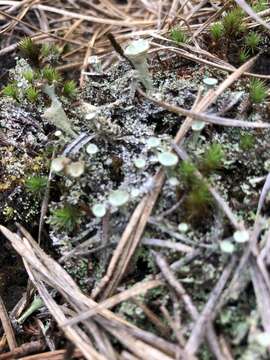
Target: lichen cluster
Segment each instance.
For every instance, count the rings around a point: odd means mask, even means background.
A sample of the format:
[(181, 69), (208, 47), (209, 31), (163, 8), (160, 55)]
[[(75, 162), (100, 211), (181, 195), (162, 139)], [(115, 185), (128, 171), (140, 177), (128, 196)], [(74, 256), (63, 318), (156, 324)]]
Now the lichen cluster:
[[(29, 226), (38, 225), (42, 200), (48, 185), (50, 194), (45, 226), (51, 243), (64, 258), (78, 242), (94, 237), (100, 241), (102, 237), (102, 223), (104, 216), (109, 216), (110, 230), (106, 261), (124, 229), (132, 211), (143, 195), (153, 190), (153, 177), (159, 167), (164, 166), (166, 180), (160, 197), (152, 216), (160, 221), (149, 227), (148, 237), (162, 237), (164, 223), (176, 234), (182, 231), (177, 228), (179, 224), (186, 224), (185, 236), (193, 244), (199, 244), (202, 240), (222, 258), (228, 246), (217, 247), (211, 243), (212, 237), (222, 236), (215, 225), (224, 222), (207, 187), (213, 183), (236, 212), (238, 217), (250, 222), (254, 217), (258, 196), (257, 187), (266, 172), (269, 155), (269, 134), (258, 137), (256, 130), (249, 131), (205, 125), (198, 132), (192, 129), (182, 145), (190, 155), (190, 161), (182, 162), (171, 151), (171, 143), (184, 118), (164, 110), (135, 93), (140, 80), (125, 60), (112, 67), (105, 73), (89, 75), (82, 90), (78, 91), (73, 81), (67, 83), (46, 64), (38, 71), (44, 75), (35, 84), (41, 81), (37, 99), (25, 95), (35, 67), (24, 59), (18, 59), (15, 69), (10, 72), (11, 83), (16, 85), (16, 97), (4, 92), (1, 101), (0, 121), (1, 131), (1, 193), (2, 223), (12, 224), (15, 220)], [(205, 67), (201, 67), (175, 57), (167, 70), (162, 68), (157, 60), (152, 60), (153, 93), (167, 102), (190, 109), (195, 100), (199, 86), (205, 94), (209, 87), (207, 79), (214, 79), (214, 87), (223, 79), (224, 73)], [(229, 117), (245, 118), (250, 121), (265, 120), (269, 109), (254, 99), (264, 93), (257, 82), (255, 87), (244, 79), (221, 95), (208, 111), (223, 114)], [(105, 263), (98, 256), (93, 259), (93, 278), (89, 284), (83, 256), (69, 258), (64, 265), (78, 277), (82, 286), (92, 286), (103, 272)], [(44, 116), (56, 101), (67, 123), (69, 131), (57, 121), (57, 116)], [(182, 204), (170, 215), (170, 221), (162, 216), (163, 212), (172, 207), (178, 200)], [(195, 175), (196, 170), (200, 170), (205, 180), (198, 180)], [(147, 251), (143, 263), (150, 263), (151, 254)], [(223, 231), (231, 233), (228, 224)], [(52, 179), (47, 183), (50, 170)], [(47, 91), (52, 85), (53, 93)]]

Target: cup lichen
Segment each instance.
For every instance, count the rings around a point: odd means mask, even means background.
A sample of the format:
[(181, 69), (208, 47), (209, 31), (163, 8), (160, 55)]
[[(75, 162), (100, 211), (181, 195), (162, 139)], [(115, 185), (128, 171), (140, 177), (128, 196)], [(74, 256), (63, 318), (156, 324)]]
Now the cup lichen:
[(139, 39), (134, 41), (129, 44), (124, 53), (127, 58), (131, 61), (135, 68), (138, 72), (140, 81), (144, 85), (145, 89), (149, 92), (153, 90), (153, 85), (150, 73), (148, 69), (147, 59), (148, 53), (150, 46), (148, 41), (143, 39)]

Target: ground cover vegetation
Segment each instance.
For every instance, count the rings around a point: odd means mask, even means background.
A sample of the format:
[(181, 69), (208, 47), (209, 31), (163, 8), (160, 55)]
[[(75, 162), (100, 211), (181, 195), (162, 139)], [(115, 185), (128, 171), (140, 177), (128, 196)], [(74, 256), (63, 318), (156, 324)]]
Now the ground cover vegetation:
[(270, 66), (269, 45), (269, 1), (191, 1), (102, 1), (90, 2), (56, 1), (54, 5), (31, 2), (0, 2), (1, 49), (0, 55), (0, 237), (2, 248), (0, 255), (0, 359), (145, 359), (149, 360), (186, 359), (269, 359), (270, 334), (269, 221), (270, 121), (269, 90)]

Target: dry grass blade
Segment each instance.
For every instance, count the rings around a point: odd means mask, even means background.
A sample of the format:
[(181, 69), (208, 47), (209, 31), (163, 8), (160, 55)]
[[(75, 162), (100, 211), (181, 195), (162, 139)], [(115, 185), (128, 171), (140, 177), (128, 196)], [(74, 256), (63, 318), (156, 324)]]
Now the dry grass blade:
[(266, 239), (266, 243), (262, 249), (260, 253), (257, 257), (257, 264), (260, 270), (268, 289), (268, 290), (270, 294), (270, 280), (268, 271), (267, 267), (266, 258), (270, 248), (270, 231), (268, 231)]
[(228, 280), (232, 273), (235, 266), (237, 260), (234, 256), (225, 268), (218, 282), (211, 293), (207, 302), (204, 308), (196, 322), (193, 328), (192, 332), (185, 348), (186, 351), (191, 354), (195, 354), (197, 352), (200, 345), (203, 339), (205, 329), (208, 321), (213, 321), (212, 313), (213, 313), (220, 297), (225, 287)]
[(102, 302), (95, 308), (83, 313), (68, 321), (64, 324), (62, 326), (72, 325), (87, 319), (97, 314), (98, 310), (112, 308), (118, 304), (131, 298), (138, 295), (146, 293), (149, 290), (157, 287), (163, 285), (160, 280), (155, 280), (144, 283), (140, 283), (135, 285), (129, 289), (109, 298)]
[(262, 322), (263, 327), (265, 332), (270, 332), (270, 293), (268, 287), (265, 282), (264, 278), (257, 264), (256, 263), (254, 258), (252, 258), (250, 263), (250, 270), (252, 282), (256, 297), (259, 312)]
[(151, 239), (145, 238), (147, 239), (143, 239), (142, 242), (144, 245), (155, 246), (153, 247), (169, 248), (174, 250), (175, 251), (187, 253), (192, 252), (192, 248), (189, 246), (179, 243), (175, 243), (171, 241), (158, 239)]
[[(39, 292), (40, 295), (50, 312), (57, 322), (60, 328), (65, 324), (68, 320), (60, 307), (51, 296), (44, 284), (43, 281), (60, 292), (71, 306), (81, 313), (90, 308), (97, 310), (98, 314), (103, 316), (96, 319), (98, 322), (107, 321), (109, 325), (105, 328), (111, 333), (124, 345), (133, 352), (140, 355), (144, 359), (154, 358), (168, 360), (172, 358), (155, 349), (151, 346), (146, 344), (142, 341), (135, 341), (133, 335), (125, 336), (118, 330), (116, 331), (112, 329), (112, 324), (117, 327), (121, 326), (132, 327), (130, 324), (106, 309), (99, 309), (98, 304), (83, 294), (74, 282), (61, 266), (42, 251), (36, 242), (30, 237), (26, 230), (20, 227), (24, 237), (22, 238), (0, 225), (0, 230), (9, 240), (18, 253), (22, 256), (27, 271), (31, 280)], [(62, 328), (65, 334), (82, 352), (87, 359), (106, 359), (100, 354), (92, 347), (90, 338), (79, 328), (75, 325), (74, 327), (68, 325)], [(158, 282), (153, 283), (156, 286)]]
[(142, 302), (136, 298), (133, 298), (132, 301), (135, 304), (142, 310), (145, 315), (149, 320), (155, 327), (159, 332), (159, 333), (167, 339), (170, 334), (169, 327), (161, 320), (159, 316), (154, 313), (151, 309)]
[[(48, 281), (52, 280), (52, 276), (50, 273), (44, 274), (46, 270), (38, 258), (37, 258), (33, 248), (31, 248), (31, 243), (27, 243), (26, 238), (22, 239), (17, 235), (11, 232), (7, 229), (1, 226), (0, 228), (2, 232), (11, 242), (14, 247), (20, 254), (23, 258), (26, 269), (32, 282), (37, 289), (42, 299), (50, 312), (60, 327), (62, 323), (66, 322), (67, 320), (61, 308), (57, 304), (49, 293), (44, 284), (40, 281), (40, 277), (38, 276), (38, 272), (43, 270), (43, 274)], [(91, 341), (82, 337), (80, 333), (70, 326), (68, 326), (62, 329), (66, 335), (82, 352), (87, 359), (105, 360), (106, 358), (99, 354), (97, 352), (91, 345)], [(62, 269), (62, 275), (67, 278), (67, 273), (66, 275)], [(43, 261), (46, 260), (47, 255), (44, 255)], [(59, 265), (56, 263), (59, 270)], [(21, 244), (17, 243), (21, 241)], [(51, 285), (53, 285), (52, 281)]]
[[(21, 358), (21, 360), (61, 360), (65, 360), (66, 352), (66, 350), (55, 350), (57, 351), (50, 352), (40, 353), (36, 355), (28, 356)], [(83, 356), (82, 355), (81, 351), (77, 350), (76, 349), (72, 355), (72, 357), (75, 359), (79, 359)]]
[[(31, 248), (31, 243), (27, 242), (25, 237), (24, 241), (17, 235), (13, 233), (1, 226), (1, 231), (11, 242), (15, 249), (19, 252), (23, 259), (30, 278), (35, 286), (38, 290), (41, 297), (60, 327), (62, 324), (67, 322), (67, 319), (61, 309), (53, 299), (44, 285), (40, 280), (37, 274), (40, 271), (49, 283), (56, 288), (59, 288), (59, 283), (57, 286), (57, 277), (54, 281), (53, 276), (39, 260), (36, 255), (33, 248)], [(85, 338), (82, 338), (80, 333), (70, 326), (65, 326), (63, 330), (67, 337), (80, 349), (87, 359), (101, 359), (105, 360), (105, 358), (97, 353), (90, 344), (91, 344), (90, 339), (86, 341)], [(76, 289), (77, 287), (71, 279), (62, 268), (61, 274), (63, 283), (65, 280), (72, 282), (68, 285), (66, 284), (69, 289), (67, 289), (72, 297), (72, 289)], [(46, 264), (48, 259), (50, 264), (51, 260), (59, 270), (61, 267), (53, 260), (48, 258), (48, 256), (41, 251), (39, 255)], [(60, 285), (61, 289), (66, 285)], [(37, 246), (36, 250), (38, 250), (38, 244)], [(77, 291), (81, 292), (78, 288)]]
[(79, 19), (84, 20), (90, 22), (101, 24), (118, 26), (123, 27), (127, 27), (149, 25), (154, 25), (156, 21), (150, 20), (129, 20), (131, 19), (123, 20), (119, 20), (109, 19), (98, 17), (90, 16), (77, 13), (50, 6), (45, 5), (41, 5), (37, 4), (39, 5), (33, 5), (32, 8), (36, 8), (42, 10), (58, 14), (75, 19)]
[(265, 201), (267, 195), (270, 189), (270, 174), (268, 174), (260, 196), (257, 209), (256, 217), (258, 217), (261, 211)]
[[(37, 27), (27, 23), (26, 22), (6, 13), (0, 10), (0, 14), (5, 17), (13, 19), (26, 26), (36, 31), (40, 34), (40, 33), (46, 36), (44, 37), (46, 38), (50, 37), (59, 40), (63, 40), (61, 37), (56, 35), (52, 33), (43, 31), (38, 28)], [(81, 42), (74, 40), (65, 39), (65, 42), (74, 44), (79, 45), (81, 45)], [(6, 49), (5, 48), (6, 53), (8, 51), (11, 51), (10, 47), (8, 50)], [(11, 45), (11, 47), (17, 47), (17, 43), (16, 45)], [(35, 38), (34, 36), (33, 38)]]
[(169, 111), (182, 116), (187, 116), (195, 120), (204, 121), (204, 122), (222, 126), (232, 127), (253, 128), (270, 128), (270, 124), (265, 122), (252, 122), (241, 120), (234, 119), (230, 119), (213, 115), (202, 113), (197, 113), (191, 110), (187, 110), (183, 108), (169, 104), (165, 102), (156, 99), (140, 91), (140, 94), (144, 96), (145, 98)]
[(142, 212), (145, 206), (147, 199), (145, 198), (136, 208), (129, 223), (124, 232), (120, 240), (109, 265), (108, 270), (107, 268), (107, 273), (98, 286), (92, 293), (92, 298), (96, 298), (100, 292), (107, 283), (110, 280), (114, 270), (117, 265), (119, 258), (122, 254), (125, 248), (127, 242), (130, 236), (133, 232), (140, 218)]
[[(171, 288), (183, 302), (187, 311), (194, 322), (195, 322), (199, 319), (200, 315), (197, 309), (194, 305), (190, 297), (183, 286), (176, 278), (170, 268), (165, 258), (160, 254), (156, 252), (155, 257), (156, 261), (165, 279)], [(205, 336), (212, 352), (218, 360), (224, 360), (224, 356), (221, 351), (217, 337), (213, 327), (210, 320), (206, 325), (206, 331)]]
[[(153, 192), (148, 195), (145, 198), (138, 206), (138, 207), (145, 202), (143, 210), (140, 214), (139, 222), (135, 223), (134, 221), (134, 227), (133, 231), (129, 235), (130, 237), (128, 238), (129, 242), (126, 247), (126, 253), (119, 254), (120, 256), (120, 263), (118, 263), (117, 269), (113, 272), (113, 277), (107, 285), (107, 287), (104, 292), (103, 298), (107, 298), (111, 294), (113, 293), (120, 282), (126, 271), (128, 267), (129, 263), (137, 248), (141, 239), (145, 226), (154, 206), (159, 195), (159, 192)], [(155, 178), (155, 184), (156, 188), (161, 188), (165, 178), (163, 171), (159, 171)]]
[(270, 30), (270, 26), (257, 14), (252, 9), (247, 3), (246, 1), (242, 0), (233, 0), (249, 15), (258, 23), (269, 30)]
[[(46, 306), (60, 327), (65, 320), (66, 322), (66, 317), (61, 309), (53, 299), (46, 288), (42, 282), (38, 280), (38, 277), (30, 268), (25, 261), (25, 265), (29, 275), (33, 283), (37, 289), (40, 295)], [(67, 326), (63, 330), (66, 336), (79, 348), (86, 359), (93, 360), (91, 359), (100, 360), (106, 360), (106, 358), (97, 352), (93, 347), (90, 340), (81, 334), (78, 329)]]
[[(141, 359), (146, 360), (171, 360), (174, 358), (176, 349), (174, 345), (171, 347), (174, 349), (170, 349), (170, 347), (167, 347), (167, 351), (163, 352), (160, 349), (163, 345), (164, 340), (158, 343), (159, 340), (151, 333), (147, 333), (139, 329), (128, 327), (124, 325), (118, 324), (113, 321), (109, 322), (105, 318), (102, 322), (107, 331), (113, 335), (117, 339), (121, 342), (130, 350)], [(147, 339), (147, 335), (156, 341), (151, 345), (149, 339)], [(133, 334), (137, 335), (135, 341)]]
[(11, 322), (10, 322), (8, 314), (4, 303), (1, 296), (0, 297), (0, 319), (2, 323), (3, 328), (6, 335), (7, 340), (10, 350), (14, 350), (17, 346), (17, 344), (14, 332), (12, 326)]
[(4, 360), (23, 359), (27, 359), (31, 356), (28, 357), (27, 355), (35, 353), (44, 351), (45, 347), (44, 341), (42, 340), (38, 340), (34, 341), (31, 341), (27, 343), (25, 343), (15, 348), (11, 351), (6, 353), (0, 354), (0, 360)]

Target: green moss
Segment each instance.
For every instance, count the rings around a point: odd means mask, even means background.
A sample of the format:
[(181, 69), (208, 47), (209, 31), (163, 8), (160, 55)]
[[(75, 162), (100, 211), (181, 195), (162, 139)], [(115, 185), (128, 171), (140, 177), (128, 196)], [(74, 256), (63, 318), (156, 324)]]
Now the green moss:
[(245, 29), (243, 22), (244, 13), (243, 12), (239, 7), (237, 7), (227, 13), (223, 19), (223, 22), (222, 22), (224, 30), (224, 35), (225, 33), (226, 37), (230, 38), (233, 36), (237, 36), (242, 33)]
[(192, 189), (189, 193), (187, 197), (186, 204), (188, 210), (192, 216), (202, 215), (203, 212), (211, 205), (212, 201), (212, 197), (208, 189), (207, 184), (203, 181), (197, 181), (196, 185), (194, 185)]
[(69, 232), (71, 232), (80, 222), (81, 213), (80, 213), (79, 209), (73, 206), (67, 205), (67, 206), (53, 210), (49, 221), (51, 225), (56, 226), (54, 227), (58, 230), (63, 230)]
[(224, 158), (224, 153), (222, 148), (220, 144), (216, 143), (213, 143), (205, 152), (204, 154), (201, 162), (202, 168), (205, 172), (210, 172), (218, 169), (222, 166)]
[(61, 54), (61, 50), (59, 47), (52, 43), (44, 43), (41, 48), (41, 52), (40, 50), (41, 56), (43, 58), (45, 58), (49, 60), (52, 58), (56, 59), (59, 58), (60, 54)]
[(268, 5), (269, 7), (267, 0), (257, 0), (259, 1), (255, 1), (252, 7), (252, 9), (256, 12), (260, 12), (268, 9)]
[(33, 71), (29, 69), (29, 70), (26, 71), (22, 74), (25, 79), (29, 82), (32, 83), (34, 81), (35, 75)]
[(184, 31), (181, 31), (183, 30), (177, 28), (173, 28), (170, 33), (170, 36), (172, 40), (178, 43), (186, 43), (188, 39)]
[(43, 195), (47, 185), (47, 177), (43, 176), (31, 176), (33, 177), (29, 177), (26, 181), (25, 184), (27, 191), (39, 196)]
[(218, 41), (221, 39), (224, 33), (224, 29), (222, 23), (218, 22), (216, 23), (215, 23), (211, 26), (210, 31), (211, 36), (213, 39), (213, 40), (217, 42)]
[(8, 96), (13, 98), (14, 100), (19, 101), (19, 91), (15, 82), (7, 84), (2, 90), (2, 93), (4, 96)]
[(249, 95), (251, 102), (255, 104), (258, 104), (265, 100), (267, 96), (267, 88), (264, 82), (258, 79), (254, 78), (250, 81)]
[(244, 40), (245, 40), (245, 42), (247, 49), (251, 51), (251, 53), (254, 53), (258, 47), (262, 39), (261, 35), (257, 33), (254, 30), (247, 35), (246, 36)]
[(249, 58), (250, 57), (249, 52), (248, 50), (244, 49), (240, 51), (239, 56), (239, 60), (241, 64), (246, 62)]
[(42, 74), (43, 78), (47, 80), (49, 84), (51, 84), (59, 82), (62, 80), (61, 76), (58, 71), (54, 68), (48, 65), (42, 69)]
[(34, 103), (37, 101), (39, 95), (39, 91), (35, 88), (32, 86), (31, 86), (26, 89), (25, 94), (26, 97), (29, 102)]
[(24, 39), (19, 42), (18, 47), (23, 56), (27, 58), (32, 61), (35, 65), (38, 65), (39, 61), (40, 51), (40, 45), (36, 44), (30, 37), (25, 37)]
[(195, 165), (188, 161), (182, 161), (179, 168), (181, 178), (185, 184), (186, 185), (190, 186), (195, 181), (196, 177), (195, 172), (196, 172), (196, 168)]
[(255, 139), (253, 135), (248, 133), (240, 136), (240, 141), (239, 145), (242, 150), (247, 150), (251, 149), (254, 145), (255, 143)]
[(71, 98), (75, 97), (77, 93), (77, 89), (75, 81), (71, 80), (64, 82), (63, 91), (63, 95), (67, 97)]

